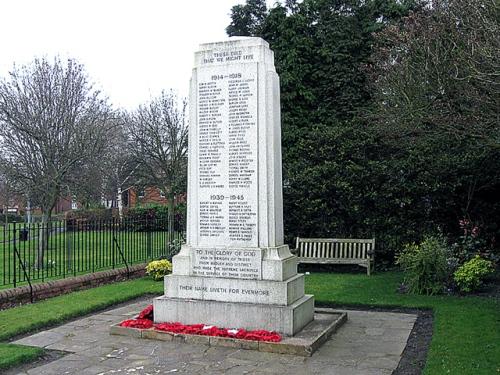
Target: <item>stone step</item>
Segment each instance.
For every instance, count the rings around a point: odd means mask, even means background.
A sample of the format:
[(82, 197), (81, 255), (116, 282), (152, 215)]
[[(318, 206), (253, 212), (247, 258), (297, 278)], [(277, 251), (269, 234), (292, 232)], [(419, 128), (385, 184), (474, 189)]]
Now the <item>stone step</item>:
[(240, 279), (217, 278), (175, 275), (169, 275), (165, 277), (165, 296), (171, 298), (237, 302), (278, 305), (289, 305), (304, 296), (304, 275), (298, 274), (284, 281), (274, 281), (262, 280)]
[(262, 329), (279, 332), (284, 335), (293, 336), (314, 319), (314, 297), (310, 295), (305, 295), (290, 305), (286, 306), (262, 304), (226, 302), (216, 301), (180, 299), (163, 296), (153, 299), (155, 323), (172, 322), (180, 322), (184, 324), (201, 324), (214, 325), (227, 328), (243, 328), (249, 330)]

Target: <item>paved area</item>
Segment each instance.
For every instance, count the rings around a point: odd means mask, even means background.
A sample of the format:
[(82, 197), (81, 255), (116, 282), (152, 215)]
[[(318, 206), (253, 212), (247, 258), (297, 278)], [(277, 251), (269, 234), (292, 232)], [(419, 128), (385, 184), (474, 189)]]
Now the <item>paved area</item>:
[(129, 305), (81, 319), (16, 341), (16, 343), (66, 351), (71, 353), (55, 361), (18, 373), (31, 375), (54, 374), (108, 375), (115, 374), (205, 374), (280, 374), (379, 375), (391, 374), (398, 364), (417, 315), (381, 312), (348, 311), (349, 321), (311, 357), (300, 357), (221, 347), (210, 347), (171, 342), (164, 342), (109, 335), (109, 326), (135, 315), (151, 301), (143, 300)]

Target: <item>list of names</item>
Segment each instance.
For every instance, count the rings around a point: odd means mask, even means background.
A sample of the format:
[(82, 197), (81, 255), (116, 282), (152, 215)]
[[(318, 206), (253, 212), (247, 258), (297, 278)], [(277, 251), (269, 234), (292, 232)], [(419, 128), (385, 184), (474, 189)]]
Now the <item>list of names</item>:
[(250, 63), (244, 65), (240, 64), (208, 67), (200, 70), (198, 76), (198, 196), (198, 207), (199, 219), (198, 226), (199, 244), (206, 246), (258, 247), (257, 228), (258, 191), (257, 186), (257, 64)]

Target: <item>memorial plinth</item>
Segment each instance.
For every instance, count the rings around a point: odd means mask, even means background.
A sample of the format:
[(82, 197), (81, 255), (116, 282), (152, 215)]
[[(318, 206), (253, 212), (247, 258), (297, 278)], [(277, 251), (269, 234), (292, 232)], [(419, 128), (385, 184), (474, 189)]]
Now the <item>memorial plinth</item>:
[(261, 38), (245, 38), (225, 42), (204, 44), (196, 54), (190, 89), (190, 125), (189, 129), (187, 243), (173, 259), (173, 273), (165, 278), (165, 295), (154, 300), (155, 322), (179, 321), (185, 324), (205, 323), (225, 327), (274, 330), (292, 336), (313, 320), (314, 298), (304, 294), (304, 276), (297, 273), (297, 261), (283, 241), (283, 224), (279, 80), (275, 70), (273, 53)]

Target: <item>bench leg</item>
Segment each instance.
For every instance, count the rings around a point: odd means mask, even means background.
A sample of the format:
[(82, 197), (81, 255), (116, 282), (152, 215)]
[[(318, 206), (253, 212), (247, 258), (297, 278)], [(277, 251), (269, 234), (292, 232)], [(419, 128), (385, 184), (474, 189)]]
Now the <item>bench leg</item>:
[(370, 276), (371, 274), (371, 263), (369, 260), (367, 267), (367, 275)]

